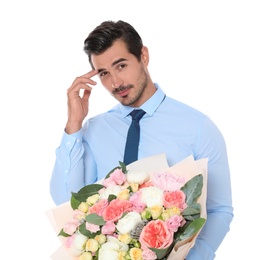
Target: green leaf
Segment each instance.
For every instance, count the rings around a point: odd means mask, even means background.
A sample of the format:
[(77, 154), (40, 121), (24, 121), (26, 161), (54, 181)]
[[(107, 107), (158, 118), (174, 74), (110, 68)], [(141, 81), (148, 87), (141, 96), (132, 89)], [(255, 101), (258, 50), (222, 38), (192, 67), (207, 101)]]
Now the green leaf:
[(174, 245), (174, 243), (172, 243), (168, 248), (162, 249), (151, 248), (149, 249), (156, 253), (157, 257), (157, 259), (162, 259), (169, 254), (172, 249)]
[(104, 219), (102, 219), (104, 218), (95, 213), (90, 213), (92, 214), (87, 215), (85, 219), (86, 219), (87, 222), (97, 225), (101, 226), (105, 224), (106, 223)]
[(196, 219), (188, 225), (184, 232), (180, 235), (179, 240), (183, 240), (190, 237), (195, 234), (202, 228), (206, 221), (207, 220), (203, 218), (199, 218), (197, 219)]
[(123, 173), (126, 174), (128, 172), (126, 166), (123, 162), (119, 161), (119, 164)]
[(70, 235), (64, 232), (62, 228), (61, 230), (58, 235), (58, 236), (69, 237)]
[(113, 194), (110, 194), (108, 197), (108, 201), (109, 203), (113, 200), (117, 198), (117, 196)]
[(81, 202), (77, 200), (76, 200), (74, 196), (72, 196), (70, 200), (71, 206), (73, 210), (78, 209), (79, 206)]
[(79, 203), (80, 204), (82, 202), (86, 202), (87, 198), (93, 195), (97, 194), (100, 189), (104, 188), (104, 186), (100, 184), (92, 184), (85, 186), (78, 191), (77, 193), (73, 192), (72, 191), (71, 205)]
[[(191, 215), (187, 215), (183, 217), (185, 218), (184, 219), (187, 221), (192, 221), (190, 222), (194, 221), (195, 218)], [(199, 216), (198, 215), (198, 217), (199, 217)]]
[(203, 182), (203, 175), (201, 174), (195, 176), (186, 183), (181, 189), (186, 195), (186, 202), (188, 206), (192, 206), (192, 204), (195, 204), (197, 200), (200, 196), (202, 192)]
[(182, 214), (183, 216), (192, 215), (200, 213), (200, 210), (197, 209), (192, 207), (188, 207), (185, 209), (184, 210)]
[(134, 191), (133, 190), (131, 186), (128, 186), (127, 189), (128, 189), (130, 193)]

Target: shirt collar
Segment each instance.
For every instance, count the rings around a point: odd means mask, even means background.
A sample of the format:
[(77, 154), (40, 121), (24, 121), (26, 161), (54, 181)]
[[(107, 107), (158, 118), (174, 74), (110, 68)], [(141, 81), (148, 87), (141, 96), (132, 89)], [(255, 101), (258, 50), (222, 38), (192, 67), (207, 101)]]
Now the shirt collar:
[[(140, 107), (139, 108), (143, 110), (150, 116), (154, 115), (153, 114), (162, 102), (164, 99), (166, 95), (165, 94), (157, 83), (154, 83), (154, 86), (155, 84), (157, 90), (156, 91), (151, 98), (150, 98)], [(133, 107), (127, 106), (120, 104), (120, 108), (123, 116), (124, 117), (128, 116), (134, 109)]]

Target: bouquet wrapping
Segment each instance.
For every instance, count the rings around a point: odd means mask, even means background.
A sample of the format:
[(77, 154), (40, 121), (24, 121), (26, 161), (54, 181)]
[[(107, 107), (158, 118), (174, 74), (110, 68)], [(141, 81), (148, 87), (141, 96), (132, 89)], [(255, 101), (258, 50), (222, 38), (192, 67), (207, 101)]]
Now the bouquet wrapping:
[(195, 160), (190, 156), (169, 168), (165, 154), (161, 154), (142, 159), (126, 166), (122, 163), (107, 174), (106, 178), (94, 184), (88, 185), (72, 195), (70, 202), (62, 204), (46, 212), (48, 218), (63, 245), (51, 255), (51, 259), (57, 260), (64, 259), (76, 260), (107, 259), (151, 260), (156, 259), (183, 260), (191, 249), (206, 220), (207, 172), (207, 159)]

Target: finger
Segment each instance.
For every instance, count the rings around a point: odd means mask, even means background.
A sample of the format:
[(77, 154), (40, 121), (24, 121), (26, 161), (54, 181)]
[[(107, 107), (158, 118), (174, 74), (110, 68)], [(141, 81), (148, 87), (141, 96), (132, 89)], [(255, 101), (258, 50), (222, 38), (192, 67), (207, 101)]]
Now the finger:
[(97, 84), (95, 81), (89, 79), (81, 78), (80, 77), (76, 79), (71, 86), (67, 90), (67, 92), (73, 91), (75, 92), (79, 92), (79, 90), (83, 89), (87, 90), (91, 90), (91, 85), (93, 86)]
[(90, 78), (98, 74), (98, 70), (92, 70), (90, 71), (80, 77)]
[(90, 96), (91, 92), (91, 90), (84, 90), (84, 92), (82, 96), (83, 101), (84, 100), (88, 100)]
[[(69, 89), (67, 90), (70, 90), (79, 87), (77, 90), (79, 90), (81, 88), (85, 89), (89, 89), (87, 85), (87, 84), (91, 85), (95, 85), (98, 83), (93, 80), (90, 78), (98, 74), (98, 71), (94, 70), (91, 71), (81, 76), (76, 78)], [(83, 85), (84, 83), (84, 87)]]

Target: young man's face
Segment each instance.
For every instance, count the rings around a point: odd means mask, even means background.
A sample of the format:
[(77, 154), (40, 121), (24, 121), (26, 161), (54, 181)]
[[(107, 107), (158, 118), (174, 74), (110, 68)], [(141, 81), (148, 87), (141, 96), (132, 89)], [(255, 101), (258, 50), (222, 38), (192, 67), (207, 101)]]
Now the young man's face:
[(128, 51), (124, 42), (118, 39), (112, 46), (102, 54), (98, 55), (92, 55), (92, 62), (95, 68), (98, 72), (98, 74), (103, 85), (118, 101), (124, 105), (129, 106), (137, 107), (144, 103), (152, 94), (155, 90), (148, 86), (150, 79), (147, 69), (148, 61), (149, 60), (148, 51), (144, 46), (142, 50), (141, 61), (138, 61), (136, 57), (130, 53)]

